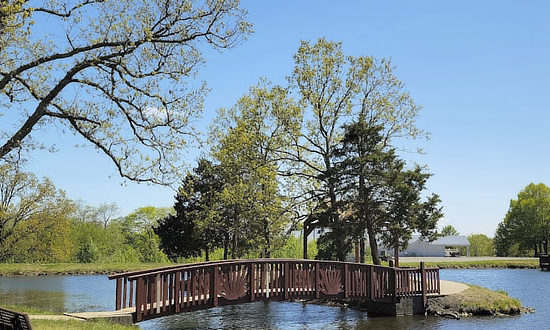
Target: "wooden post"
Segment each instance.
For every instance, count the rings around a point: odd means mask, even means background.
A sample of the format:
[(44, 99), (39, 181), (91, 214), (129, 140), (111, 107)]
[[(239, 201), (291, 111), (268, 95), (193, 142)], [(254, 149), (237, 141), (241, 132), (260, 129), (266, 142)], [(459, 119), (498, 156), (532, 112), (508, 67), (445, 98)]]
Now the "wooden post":
[(144, 287), (143, 278), (139, 277), (136, 282), (136, 310), (135, 317), (137, 322), (138, 322), (143, 320), (142, 308), (143, 303), (144, 305), (143, 297), (143, 293)]
[(249, 274), (250, 272), (249, 281), (250, 297), (250, 301), (253, 302), (255, 301), (255, 289), (254, 284), (255, 276), (255, 265), (254, 263), (250, 263), (249, 268)]
[[(180, 312), (181, 304), (183, 301), (183, 295), (181, 291), (181, 285), (180, 278), (182, 273), (179, 271), (175, 273), (174, 290), (174, 296), (175, 312), (178, 313)], [(181, 302), (180, 300), (180, 295), (182, 300)]]
[(122, 284), (122, 278), (117, 278), (116, 281), (116, 293), (115, 306), (115, 310), (120, 310), (121, 308), (121, 302)]
[(319, 266), (320, 268), (320, 262), (316, 261), (314, 265), (315, 265), (315, 298), (318, 299), (320, 298), (320, 271)]
[[(130, 281), (130, 285), (129, 300), (129, 307), (133, 307), (133, 292), (134, 290), (133, 285), (134, 281)], [(136, 296), (137, 298), (137, 295)]]
[(157, 274), (155, 279), (156, 285), (156, 292), (155, 290), (156, 296), (156, 314), (160, 314), (161, 310), (161, 299), (162, 295), (161, 291), (162, 289), (161, 276), (160, 274)]
[(375, 284), (375, 279), (374, 266), (370, 266), (369, 269), (369, 286), (370, 290), (369, 295), (370, 300), (372, 301), (374, 300)]
[(212, 306), (217, 307), (218, 307), (218, 266), (213, 266), (215, 267), (212, 267)]
[(285, 262), (284, 265), (284, 299), (285, 301), (288, 300), (289, 292), (289, 280), (290, 278), (289, 273), (290, 271), (289, 262)]
[(349, 296), (350, 291), (349, 270), (349, 266), (348, 264), (344, 264), (344, 277), (343, 275), (344, 281), (344, 297), (346, 300)]
[(397, 293), (397, 289), (398, 285), (397, 269), (395, 268), (391, 268), (392, 276), (393, 286), (392, 290), (394, 291), (392, 293), (394, 301), (396, 301), (398, 291)]
[(127, 304), (127, 297), (128, 281), (127, 277), (124, 277), (123, 287), (123, 291), (122, 308), (126, 308)]
[(425, 265), (423, 261), (421, 261), (420, 264), (421, 277), (422, 289), (422, 293), (423, 305), (425, 308), (427, 301), (427, 289), (426, 284), (427, 286), (426, 279), (426, 272)]

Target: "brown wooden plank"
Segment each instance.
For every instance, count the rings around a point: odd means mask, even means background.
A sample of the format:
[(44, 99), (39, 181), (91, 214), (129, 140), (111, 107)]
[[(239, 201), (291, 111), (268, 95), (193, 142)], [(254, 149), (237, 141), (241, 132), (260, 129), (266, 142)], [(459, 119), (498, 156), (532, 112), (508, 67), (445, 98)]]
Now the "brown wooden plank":
[(255, 278), (256, 264), (252, 263), (249, 266), (249, 283), (250, 297), (250, 301), (253, 302), (255, 301), (256, 297), (256, 291)]
[(212, 269), (212, 305), (215, 307), (219, 306), (218, 305), (218, 277), (219, 267), (217, 266), (213, 266)]
[(117, 280), (116, 278), (116, 289), (115, 287), (116, 292), (115, 305), (115, 310), (119, 310), (121, 309), (121, 305), (122, 283), (122, 278), (118, 278)]
[(143, 310), (142, 312), (143, 301), (142, 296), (143, 298), (143, 293), (144, 287), (143, 282), (143, 278), (138, 278), (136, 281), (136, 307), (135, 318), (138, 322), (143, 320)]
[(179, 313), (181, 309), (181, 304), (183, 300), (183, 294), (181, 288), (181, 280), (182, 272), (178, 271), (176, 272), (175, 273), (175, 281), (174, 286), (175, 288), (174, 295), (175, 313)]
[(126, 308), (127, 306), (127, 292), (128, 288), (127, 286), (128, 278), (126, 277), (124, 277), (123, 286), (123, 295), (122, 304), (122, 308)]
[(167, 311), (167, 303), (168, 305), (170, 301), (168, 295), (168, 278), (169, 274), (164, 274), (164, 276), (162, 278), (163, 290), (161, 299), (162, 301), (162, 311), (165, 312)]
[(284, 299), (287, 300), (289, 296), (289, 275), (290, 269), (289, 264), (290, 263), (286, 262), (284, 264)]
[[(130, 281), (130, 285), (129, 298), (129, 307), (133, 307), (134, 284), (134, 281)], [(137, 295), (136, 296), (137, 298)]]

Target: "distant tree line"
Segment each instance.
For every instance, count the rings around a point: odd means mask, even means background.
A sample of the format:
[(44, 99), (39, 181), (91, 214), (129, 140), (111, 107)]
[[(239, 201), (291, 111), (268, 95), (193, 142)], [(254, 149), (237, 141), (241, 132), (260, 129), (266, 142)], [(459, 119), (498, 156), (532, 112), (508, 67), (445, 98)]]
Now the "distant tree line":
[(420, 107), (414, 102), (394, 73), (394, 68), (389, 60), (363, 56), (345, 56), (340, 43), (319, 39), (315, 44), (303, 41), (294, 57), (295, 64), (286, 85), (276, 86), (262, 79), (230, 109), (220, 109), (211, 129), (209, 154), (200, 159), (196, 168), (185, 176), (176, 197), (175, 214), (161, 220), (155, 230), (161, 240), (161, 247), (171, 259), (205, 254), (207, 259), (212, 249), (223, 249), (223, 258), (241, 258), (251, 251), (259, 251), (259, 256), (268, 257), (283, 243), (289, 232), (300, 227), (305, 220), (310, 225), (326, 229), (318, 241), (318, 259), (344, 260), (352, 248), (353, 243), (361, 245), (361, 256), (365, 256), (367, 235), (373, 262), (379, 263), (377, 246), (379, 242), (396, 249), (405, 248), (413, 232), (418, 232), (425, 238), (435, 238), (437, 222), (442, 216), (438, 195), (433, 194), (423, 198), (430, 175), (425, 168), (416, 165), (410, 166), (399, 156), (394, 143), (401, 139), (423, 137), (426, 133), (414, 126)]
[(90, 206), (80, 201), (76, 202), (67, 198), (64, 192), (56, 189), (52, 182), (47, 179), (38, 180), (33, 174), (22, 171), (14, 165), (4, 164), (0, 166), (0, 262), (160, 262), (169, 260), (159, 248), (159, 240), (152, 229), (158, 219), (167, 216), (172, 210), (167, 208), (143, 207), (138, 209), (126, 216), (120, 217), (116, 203), (105, 203), (98, 206)]

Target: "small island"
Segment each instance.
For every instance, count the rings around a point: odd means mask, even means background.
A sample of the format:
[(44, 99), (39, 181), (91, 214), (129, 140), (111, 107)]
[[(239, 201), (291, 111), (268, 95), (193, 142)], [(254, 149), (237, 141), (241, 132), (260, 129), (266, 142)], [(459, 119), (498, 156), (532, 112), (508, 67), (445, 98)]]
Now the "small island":
[(447, 295), (443, 295), (438, 297), (430, 297), (427, 302), (426, 311), (427, 315), (434, 315), (459, 319), (457, 318), (468, 316), (489, 316), (518, 315), (524, 312), (534, 312), (533, 309), (523, 306), (519, 300), (508, 296), (506, 292), (502, 290), (495, 291), (482, 287), (474, 285), (469, 285), (453, 282), (450, 283), (458, 284), (467, 287), (465, 290)]

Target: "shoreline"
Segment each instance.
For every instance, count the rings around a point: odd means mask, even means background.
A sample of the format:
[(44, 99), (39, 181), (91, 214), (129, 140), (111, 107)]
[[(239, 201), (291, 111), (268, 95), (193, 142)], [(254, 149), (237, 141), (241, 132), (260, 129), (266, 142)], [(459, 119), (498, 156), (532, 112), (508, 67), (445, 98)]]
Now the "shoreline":
[[(87, 264), (71, 263), (45, 264), (11, 263), (0, 263), (0, 277), (35, 276), (56, 276), (79, 275), (110, 275), (122, 272), (160, 267), (174, 264), (166, 263), (91, 263)], [(539, 269), (539, 261), (535, 258), (470, 258), (467, 260), (454, 259), (450, 260), (440, 260), (441, 258), (434, 260), (430, 260), (430, 258), (422, 258), (425, 263), (426, 267), (438, 267), (441, 269)], [(419, 261), (406, 260), (414, 258), (402, 258), (401, 266), (409, 266), (418, 267)]]

